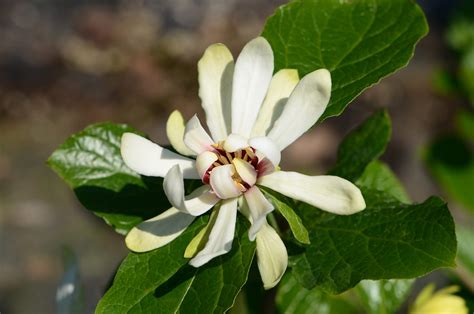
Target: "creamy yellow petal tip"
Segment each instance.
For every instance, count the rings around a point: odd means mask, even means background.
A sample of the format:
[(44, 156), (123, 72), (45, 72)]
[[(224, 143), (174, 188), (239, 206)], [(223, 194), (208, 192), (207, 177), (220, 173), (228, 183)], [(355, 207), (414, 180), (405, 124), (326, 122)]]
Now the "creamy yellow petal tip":
[(179, 153), (186, 156), (192, 156), (196, 154), (191, 150), (184, 144), (185, 122), (183, 117), (179, 110), (174, 110), (170, 115), (167, 121), (166, 130), (167, 136), (173, 148)]

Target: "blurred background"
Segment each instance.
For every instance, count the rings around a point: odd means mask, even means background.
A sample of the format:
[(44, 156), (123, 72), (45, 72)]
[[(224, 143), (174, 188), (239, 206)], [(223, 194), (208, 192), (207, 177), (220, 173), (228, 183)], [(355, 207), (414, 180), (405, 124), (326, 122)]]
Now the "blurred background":
[[(78, 255), (88, 312), (92, 311), (104, 291), (112, 273), (127, 253), (122, 237), (81, 206), (72, 192), (45, 164), (47, 158), (69, 135), (92, 123), (106, 121), (131, 124), (159, 143), (166, 143), (165, 122), (171, 110), (178, 109), (189, 119), (195, 112), (203, 116), (199, 103), (196, 64), (206, 47), (214, 42), (223, 42), (237, 55), (243, 45), (261, 32), (266, 17), (286, 1), (218, 0), (105, 1), (17, 0), (0, 0), (0, 313), (51, 313), (55, 311), (55, 292), (63, 272), (61, 252), (63, 246), (69, 247)], [(422, 201), (432, 194), (447, 196), (434, 181), (422, 159), (423, 148), (441, 134), (453, 131), (458, 111), (472, 109), (468, 83), (474, 82), (474, 53), (468, 52), (466, 41), (474, 47), (474, 21), (467, 16), (460, 32), (452, 27), (459, 19), (459, 1), (445, 0), (418, 1), (425, 8), (432, 31), (418, 46), (414, 58), (408, 66), (362, 94), (338, 119), (331, 118), (304, 136), (285, 151), (283, 167), (314, 173), (324, 173), (335, 160), (338, 143), (345, 134), (378, 108), (387, 107), (393, 120), (393, 138), (383, 158), (399, 176), (414, 201)], [(453, 201), (450, 206), (457, 220), (470, 219)]]

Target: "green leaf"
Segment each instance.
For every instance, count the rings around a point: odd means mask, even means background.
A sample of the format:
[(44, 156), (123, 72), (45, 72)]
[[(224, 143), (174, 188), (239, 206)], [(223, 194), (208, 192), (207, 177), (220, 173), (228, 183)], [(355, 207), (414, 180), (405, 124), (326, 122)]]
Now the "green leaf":
[(105, 295), (98, 305), (95, 313), (151, 313), (159, 311), (161, 313), (223, 313), (231, 307), (237, 295), (246, 281), (251, 263), (255, 252), (255, 242), (249, 242), (247, 232), (248, 226), (243, 217), (239, 217), (236, 231), (237, 235), (233, 243), (231, 252), (216, 258), (204, 266), (195, 268), (187, 264), (189, 260), (184, 258), (184, 252), (187, 245), (205, 224), (208, 216), (199, 219), (194, 223), (179, 237), (165, 247), (146, 253), (139, 254), (130, 253), (120, 266), (111, 288)]
[(466, 139), (471, 141), (474, 140), (474, 112), (471, 112), (462, 110), (456, 114), (456, 125), (458, 130), (462, 137)]
[(380, 161), (377, 160), (370, 163), (366, 168), (364, 172), (361, 176), (356, 182), (358, 186), (363, 187), (369, 189), (381, 191), (386, 193), (403, 203), (410, 203), (410, 199), (406, 191), (396, 176), (387, 165)]
[(354, 314), (358, 313), (355, 307), (351, 304), (342, 296), (335, 296), (329, 295), (317, 289), (309, 290), (301, 286), (295, 278), (291, 274), (287, 273), (283, 278), (279, 285), (276, 298), (276, 302), (278, 313), (291, 314), (312, 314), (316, 313), (321, 314)]
[(130, 169), (124, 163), (120, 154), (120, 143), (122, 134), (126, 132), (139, 133), (134, 129), (126, 125), (106, 123), (92, 125), (80, 132), (69, 137), (51, 156), (48, 160), (49, 166), (73, 189), (82, 204), (115, 228), (117, 232), (124, 234), (134, 226), (144, 220), (155, 216), (164, 210), (170, 207), (162, 189), (162, 179), (141, 176)]
[(442, 187), (452, 199), (474, 212), (474, 193), (471, 192), (474, 185), (474, 150), (470, 142), (457, 135), (452, 135), (444, 135), (435, 140), (425, 151), (424, 158), (426, 164), (431, 173)]
[(390, 119), (386, 111), (379, 111), (370, 117), (354, 130), (345, 137), (339, 147), (337, 162), (330, 174), (335, 175), (354, 181), (359, 178), (368, 164), (382, 155), (390, 139), (391, 133), (391, 124)]
[(380, 281), (365, 280), (361, 282), (356, 286), (355, 290), (358, 295), (361, 302), (365, 309), (365, 313), (370, 314), (395, 314), (399, 308), (404, 302), (410, 293), (414, 280), (412, 279), (405, 280), (378, 280)]
[(333, 84), (331, 100), (322, 118), (339, 115), (350, 102), (364, 90), (400, 68), (405, 66), (412, 57), (416, 43), (428, 33), (428, 27), (424, 14), (415, 1), (409, 0), (296, 0), (278, 8), (274, 15), (267, 20), (262, 35), (271, 43), (275, 56), (275, 71), (285, 68), (297, 69), (301, 77), (320, 68), (330, 69)]
[(473, 248), (474, 238), (474, 230), (464, 227), (458, 225), (456, 229), (456, 233), (458, 242), (458, 252), (457, 259), (460, 265), (469, 273), (471, 282), (474, 282), (474, 252)]
[(453, 220), (445, 203), (440, 198), (432, 197), (423, 203), (413, 205), (403, 204), (386, 194), (375, 191), (365, 190), (363, 194), (368, 207), (362, 212), (348, 216), (338, 216), (322, 212), (311, 206), (303, 203), (297, 208), (297, 212), (308, 228), (311, 243), (302, 254), (293, 258), (293, 274), (305, 287), (310, 288), (317, 286), (330, 293), (340, 293), (354, 286), (363, 279), (386, 279), (418, 277), (441, 267), (453, 267), (456, 253), (456, 242)]
[(271, 201), (280, 214), (286, 219), (293, 234), (296, 240), (304, 244), (308, 244), (310, 243), (307, 230), (303, 224), (300, 218), (288, 204), (290, 202), (288, 199), (281, 195), (276, 196), (278, 193), (261, 188), (267, 199)]

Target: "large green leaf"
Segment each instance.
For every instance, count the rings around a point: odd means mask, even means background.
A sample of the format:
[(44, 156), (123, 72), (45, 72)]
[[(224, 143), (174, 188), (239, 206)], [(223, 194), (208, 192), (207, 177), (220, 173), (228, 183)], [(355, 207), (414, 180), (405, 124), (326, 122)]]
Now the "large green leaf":
[(293, 273), (305, 287), (310, 288), (317, 286), (330, 293), (339, 293), (354, 286), (362, 279), (374, 279), (411, 278), (423, 275), (437, 268), (454, 266), (454, 260), (456, 253), (456, 241), (453, 221), (448, 208), (440, 198), (432, 197), (421, 204), (410, 205), (401, 203), (387, 194), (371, 190), (365, 190), (364, 197), (368, 207), (360, 213), (348, 216), (338, 216), (322, 212), (308, 204), (301, 204), (298, 208), (298, 213), (310, 231), (309, 235), (311, 243), (302, 254), (293, 259)]
[(428, 31), (428, 26), (422, 10), (411, 0), (295, 0), (282, 6), (267, 21), (262, 34), (270, 43), (275, 55), (275, 70), (286, 68), (296, 68), (301, 76), (320, 68), (328, 68), (331, 72), (333, 85), (331, 100), (323, 118), (340, 114), (351, 100), (367, 88), (398, 69), (406, 65), (413, 55), (415, 45)]
[(368, 164), (382, 155), (390, 139), (391, 133), (391, 124), (390, 119), (386, 111), (379, 111), (371, 116), (358, 127), (347, 135), (339, 146), (336, 166), (330, 172), (330, 174), (336, 175), (347, 179), (353, 181), (359, 178)]
[(138, 133), (136, 130), (126, 125), (103, 123), (90, 126), (80, 132), (69, 137), (51, 156), (48, 161), (49, 166), (74, 190), (78, 198), (85, 207), (104, 219), (109, 224), (113, 226), (119, 233), (125, 233), (135, 225), (144, 220), (152, 217), (170, 207), (162, 189), (162, 180), (158, 178), (143, 177), (128, 168), (124, 163), (120, 154), (120, 143), (122, 134), (126, 132)]
[(299, 282), (288, 272), (283, 278), (279, 285), (276, 298), (276, 302), (278, 313), (285, 314), (342, 314), (354, 314), (359, 313), (355, 307), (344, 298), (340, 296), (335, 296), (329, 295), (317, 289), (309, 290), (301, 286)]
[(112, 286), (99, 303), (95, 313), (223, 313), (231, 307), (237, 295), (247, 279), (249, 270), (255, 251), (255, 242), (249, 242), (247, 232), (248, 226), (243, 217), (239, 217), (236, 231), (237, 235), (234, 240), (231, 252), (216, 258), (204, 266), (197, 268), (187, 265), (188, 260), (183, 257), (186, 246), (189, 242), (205, 224), (207, 217), (202, 217), (194, 223), (179, 237), (165, 247), (146, 253), (130, 253), (120, 266)]

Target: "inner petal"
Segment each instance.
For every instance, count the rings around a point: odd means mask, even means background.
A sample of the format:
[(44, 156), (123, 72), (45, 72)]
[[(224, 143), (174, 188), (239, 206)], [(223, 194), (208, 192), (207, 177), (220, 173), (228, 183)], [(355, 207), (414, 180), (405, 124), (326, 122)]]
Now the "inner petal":
[(247, 162), (239, 158), (234, 158), (232, 162), (238, 174), (242, 180), (250, 186), (254, 185), (257, 179), (257, 172), (254, 167)]
[(212, 188), (218, 197), (222, 199), (227, 199), (236, 197), (242, 194), (242, 192), (238, 185), (234, 180), (233, 176), (234, 176), (236, 172), (235, 167), (231, 164), (215, 167), (210, 173), (210, 184)]

